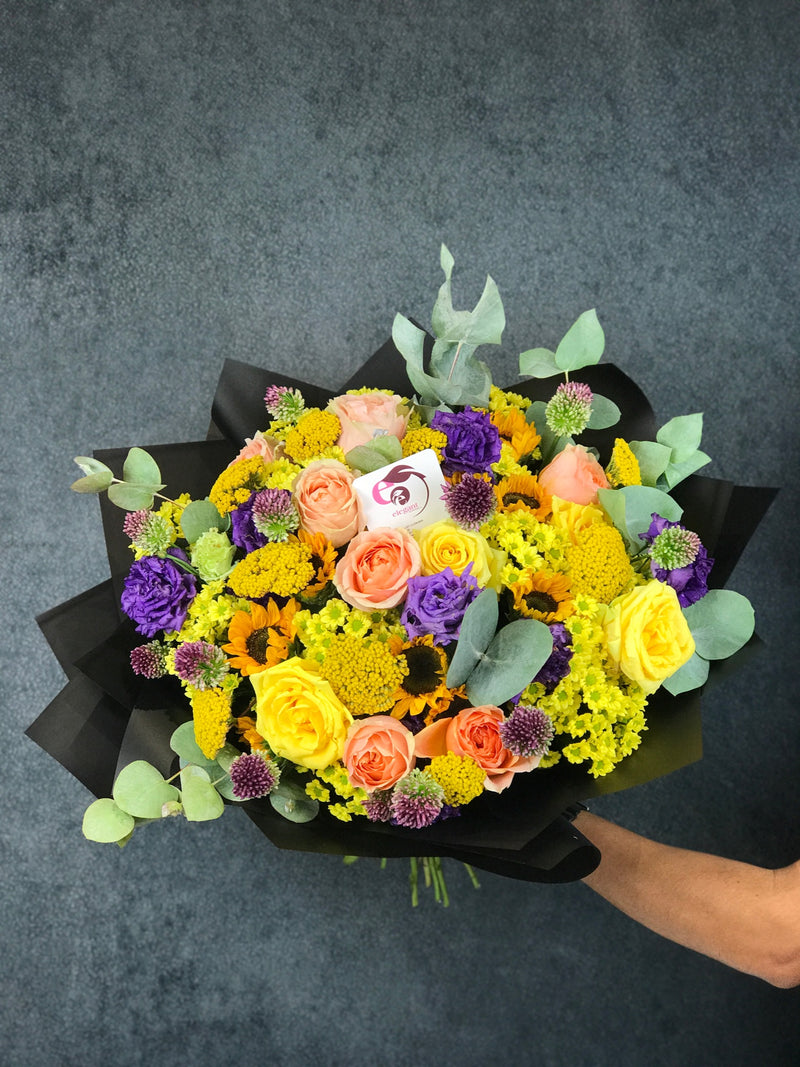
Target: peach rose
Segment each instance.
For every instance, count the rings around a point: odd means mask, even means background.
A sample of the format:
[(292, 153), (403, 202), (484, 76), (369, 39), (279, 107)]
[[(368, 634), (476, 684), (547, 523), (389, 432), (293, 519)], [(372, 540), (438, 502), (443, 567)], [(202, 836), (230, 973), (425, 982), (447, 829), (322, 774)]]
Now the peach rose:
[(294, 498), (300, 517), (302, 527), (311, 533), (323, 533), (336, 548), (340, 547), (352, 538), (363, 525), (358, 498), (353, 487), (355, 474), (337, 460), (318, 460), (310, 463), (296, 478), (293, 485)]
[(353, 606), (367, 612), (394, 607), (406, 597), (408, 580), (419, 575), (421, 562), (419, 549), (412, 535), (404, 528), (379, 527), (356, 535), (350, 542), (345, 553), (336, 566), (334, 583), (343, 599)]
[(464, 709), (452, 718), (439, 719), (415, 736), (415, 754), (422, 758), (432, 758), (450, 751), (459, 756), (468, 756), (486, 772), (485, 789), (494, 792), (501, 792), (511, 784), (514, 774), (531, 770), (537, 766), (541, 757), (517, 757), (502, 745), (499, 728), (504, 720), (504, 715), (501, 709), (492, 704)]
[(341, 420), (342, 432), (337, 443), (345, 453), (357, 446), (367, 444), (377, 434), (391, 434), (401, 439), (405, 432), (410, 413), (401, 397), (380, 392), (338, 396), (329, 401), (327, 410), (333, 412)]
[(348, 732), (342, 758), (352, 784), (369, 792), (390, 789), (413, 768), (415, 761), (415, 751), (414, 735), (399, 720), (387, 715), (376, 715), (354, 722)]
[(654, 579), (619, 597), (610, 604), (604, 613), (603, 624), (609, 655), (622, 673), (648, 694), (655, 692), (664, 680), (674, 674), (695, 652), (695, 642), (680, 606), (677, 594), (672, 587)]
[(554, 496), (583, 505), (597, 502), (597, 489), (610, 487), (608, 480), (600, 464), (586, 448), (580, 445), (568, 445), (538, 474), (539, 484)]
[(264, 435), (259, 430), (253, 438), (245, 438), (245, 444), (235, 458), (228, 466), (232, 465), (240, 460), (253, 458), (259, 455), (266, 464), (283, 455), (283, 444), (275, 439)]

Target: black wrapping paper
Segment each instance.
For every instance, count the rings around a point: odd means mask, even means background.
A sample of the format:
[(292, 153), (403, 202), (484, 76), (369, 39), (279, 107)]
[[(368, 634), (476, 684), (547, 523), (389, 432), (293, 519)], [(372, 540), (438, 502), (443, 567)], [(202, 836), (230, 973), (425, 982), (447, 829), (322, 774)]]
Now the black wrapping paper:
[[(366, 856), (450, 856), (498, 874), (531, 881), (566, 881), (586, 876), (599, 862), (599, 851), (577, 832), (563, 813), (577, 802), (638, 785), (695, 761), (702, 755), (700, 690), (674, 698), (661, 689), (648, 700), (648, 727), (640, 747), (606, 776), (595, 780), (581, 767), (563, 762), (545, 771), (517, 776), (512, 788), (500, 794), (484, 793), (462, 815), (417, 832), (360, 819), (344, 824), (323, 810), (311, 823), (294, 824), (279, 816), (265, 800), (241, 805), (258, 828), (278, 847), (303, 851)], [(175, 679), (147, 683), (129, 670), (129, 652), (141, 639), (118, 609), (121, 586), (130, 565), (130, 550), (121, 529), (121, 513), (103, 497), (101, 505), (112, 580), (44, 614), (37, 620), (70, 681), (26, 733), (98, 796), (109, 795), (118, 769), (135, 759), (147, 759), (167, 775), (174, 763), (168, 740), (175, 726), (191, 717), (189, 708)], [(230, 359), (224, 364), (213, 403), (208, 441), (148, 447), (159, 464), (168, 495), (205, 496), (218, 475), (248, 438), (267, 422), (262, 397), (271, 383), (300, 388), (308, 405), (323, 406), (334, 393)], [(713, 586), (723, 585), (776, 492), (770, 489), (742, 487), (694, 474), (672, 494), (684, 508), (684, 523), (698, 533), (716, 562), (711, 575)], [(615, 366), (607, 364), (583, 369), (580, 376), (593, 390), (615, 401), (623, 414), (620, 423), (608, 430), (584, 433), (582, 443), (596, 447), (605, 462), (617, 435), (630, 440), (655, 438), (656, 426), (651, 406), (637, 385)], [(369, 386), (410, 394), (403, 362), (390, 340), (341, 389)], [(552, 396), (553, 382), (534, 380), (510, 387), (534, 400)], [(96, 455), (115, 470), (120, 469), (128, 449), (112, 449)]]

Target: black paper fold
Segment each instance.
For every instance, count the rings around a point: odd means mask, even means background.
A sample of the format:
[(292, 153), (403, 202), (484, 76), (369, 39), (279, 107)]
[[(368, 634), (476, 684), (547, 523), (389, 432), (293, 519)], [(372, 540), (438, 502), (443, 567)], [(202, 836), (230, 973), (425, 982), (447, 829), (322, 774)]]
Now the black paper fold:
[[(562, 763), (546, 771), (517, 776), (512, 787), (501, 794), (486, 793), (472, 802), (464, 814), (417, 832), (359, 819), (343, 824), (323, 809), (313, 822), (295, 825), (278, 815), (266, 800), (242, 805), (253, 822), (278, 847), (303, 851), (370, 856), (449, 856), (502, 875), (530, 881), (567, 881), (586, 876), (599, 862), (599, 853), (562, 814), (573, 803), (638, 785), (695, 761), (702, 755), (700, 690), (674, 698), (662, 689), (649, 698), (643, 743), (609, 775), (594, 780), (583, 767)], [(130, 671), (129, 652), (143, 640), (119, 612), (119, 595), (131, 559), (119, 509), (100, 498), (112, 579), (40, 616), (38, 622), (70, 681), (26, 732), (97, 796), (108, 796), (118, 769), (135, 759), (146, 759), (168, 775), (175, 761), (168, 740), (176, 725), (190, 718), (190, 710), (175, 679), (146, 683)], [(325, 406), (332, 392), (234, 360), (226, 360), (214, 398), (209, 440), (149, 447), (160, 466), (167, 496), (187, 492), (196, 498), (205, 496), (216, 478), (245, 441), (268, 422), (262, 397), (272, 383), (301, 389), (308, 405)], [(716, 561), (711, 576), (714, 586), (723, 585), (775, 494), (773, 489), (744, 487), (694, 474), (672, 494), (684, 508), (684, 523), (697, 532)], [(655, 438), (656, 426), (652, 408), (638, 386), (614, 365), (605, 364), (581, 370), (581, 380), (619, 405), (623, 418), (614, 428), (581, 435), (606, 460), (617, 435), (629, 440)], [(390, 340), (342, 388), (381, 387), (406, 395), (411, 391), (401, 358)], [(534, 400), (552, 396), (553, 382), (533, 380), (510, 387)], [(95, 453), (114, 470), (120, 469), (128, 449), (113, 449)]]

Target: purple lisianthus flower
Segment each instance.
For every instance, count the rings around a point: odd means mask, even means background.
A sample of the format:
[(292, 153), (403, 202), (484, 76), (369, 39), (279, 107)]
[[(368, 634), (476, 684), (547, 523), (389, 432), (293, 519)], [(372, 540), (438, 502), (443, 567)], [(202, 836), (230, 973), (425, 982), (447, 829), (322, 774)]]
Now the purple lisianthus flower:
[(400, 620), (411, 638), (432, 634), (436, 644), (444, 644), (457, 640), (466, 607), (477, 597), (480, 590), (477, 580), (471, 575), (471, 562), (459, 577), (450, 567), (434, 575), (413, 577), (408, 580), (408, 590)]
[(437, 411), (431, 421), (430, 427), (446, 434), (447, 442), (442, 451), (442, 468), (445, 474), (449, 475), (459, 471), (467, 473), (489, 473), (493, 463), (499, 460), (501, 453), (501, 439), (488, 414), (466, 407), (463, 411), (454, 413)]
[(640, 535), (645, 544), (649, 546), (651, 556), (650, 569), (653, 577), (675, 589), (681, 607), (686, 607), (703, 598), (708, 591), (708, 577), (714, 563), (696, 534), (676, 522), (671, 522), (653, 512), (649, 529)]
[[(136, 624), (136, 631), (151, 639), (162, 631), (176, 630), (181, 627), (196, 592), (196, 579), (194, 575), (185, 571), (169, 558), (145, 556), (133, 563), (124, 584), (121, 600), (121, 608)], [(186, 555), (179, 549), (171, 548), (170, 555), (188, 562)]]
[(553, 639), (553, 645), (552, 652), (533, 680), (543, 685), (548, 695), (553, 691), (560, 681), (570, 673), (570, 663), (573, 653), (570, 633), (562, 623), (555, 623), (549, 626)]
[(231, 539), (235, 545), (249, 553), (265, 546), (268, 540), (266, 536), (257, 529), (253, 515), (253, 505), (258, 492), (253, 492), (248, 500), (230, 512), (231, 524)]

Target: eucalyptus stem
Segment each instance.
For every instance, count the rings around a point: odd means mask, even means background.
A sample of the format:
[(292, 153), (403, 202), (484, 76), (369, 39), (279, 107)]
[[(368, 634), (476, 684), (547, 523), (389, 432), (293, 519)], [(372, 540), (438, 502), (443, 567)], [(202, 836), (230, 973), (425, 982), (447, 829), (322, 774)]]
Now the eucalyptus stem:
[(459, 341), (456, 350), (451, 366), (448, 376), (448, 381), (451, 381), (455, 370), (456, 364), (458, 360), (463, 341)]
[(418, 867), (417, 858), (412, 856), (410, 859), (410, 868), (409, 879), (411, 891), (411, 899), (412, 907), (417, 907), (418, 903)]

